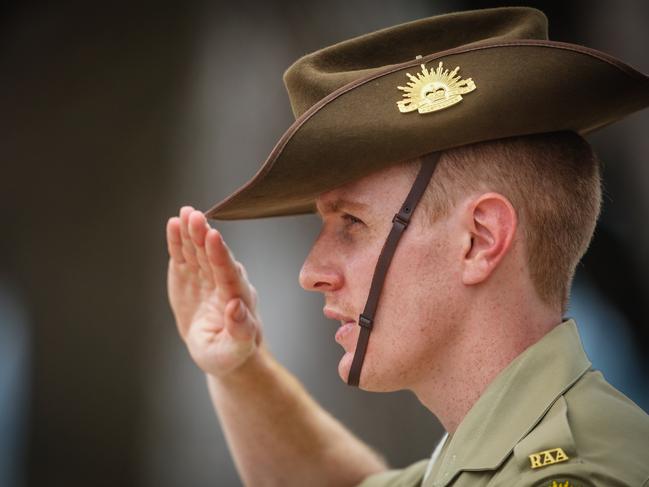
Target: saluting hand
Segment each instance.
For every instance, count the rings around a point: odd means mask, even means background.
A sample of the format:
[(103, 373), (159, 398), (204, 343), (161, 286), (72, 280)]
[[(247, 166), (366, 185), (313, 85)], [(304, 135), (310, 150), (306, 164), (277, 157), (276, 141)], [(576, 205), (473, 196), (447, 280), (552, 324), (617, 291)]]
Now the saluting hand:
[(209, 226), (203, 213), (187, 206), (180, 209), (180, 216), (169, 218), (167, 225), (167, 241), (170, 258), (168, 269), (168, 293), (171, 306), (181, 336), (185, 342), (194, 361), (205, 372), (214, 376), (224, 376), (242, 365), (256, 350), (261, 341), (261, 324), (256, 309), (256, 291), (249, 282), (244, 266), (236, 261), (217, 230)]

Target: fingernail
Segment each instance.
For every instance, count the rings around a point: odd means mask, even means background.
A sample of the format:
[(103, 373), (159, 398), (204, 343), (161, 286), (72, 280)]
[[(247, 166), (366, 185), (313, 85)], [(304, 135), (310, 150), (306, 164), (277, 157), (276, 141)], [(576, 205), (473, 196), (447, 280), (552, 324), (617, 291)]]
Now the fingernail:
[(246, 311), (242, 301), (240, 300), (239, 299), (237, 307), (234, 314), (234, 319), (239, 322), (243, 321), (245, 319), (246, 315)]

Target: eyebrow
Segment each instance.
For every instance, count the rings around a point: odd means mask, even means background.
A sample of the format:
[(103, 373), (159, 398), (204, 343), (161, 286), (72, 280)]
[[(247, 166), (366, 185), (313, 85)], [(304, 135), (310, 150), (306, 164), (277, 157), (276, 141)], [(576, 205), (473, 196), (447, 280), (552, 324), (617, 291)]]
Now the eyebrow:
[(317, 211), (320, 215), (328, 213), (332, 213), (342, 211), (348, 209), (354, 211), (361, 211), (366, 210), (370, 207), (367, 204), (359, 202), (343, 199), (345, 198), (339, 198), (321, 204), (317, 202), (316, 207)]

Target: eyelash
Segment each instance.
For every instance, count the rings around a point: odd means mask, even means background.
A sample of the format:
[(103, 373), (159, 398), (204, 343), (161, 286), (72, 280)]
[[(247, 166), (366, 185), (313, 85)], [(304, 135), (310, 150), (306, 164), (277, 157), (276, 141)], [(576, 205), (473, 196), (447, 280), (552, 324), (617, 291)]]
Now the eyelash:
[(348, 224), (351, 225), (361, 224), (364, 222), (363, 221), (352, 215), (348, 214), (343, 214), (342, 218), (347, 221)]

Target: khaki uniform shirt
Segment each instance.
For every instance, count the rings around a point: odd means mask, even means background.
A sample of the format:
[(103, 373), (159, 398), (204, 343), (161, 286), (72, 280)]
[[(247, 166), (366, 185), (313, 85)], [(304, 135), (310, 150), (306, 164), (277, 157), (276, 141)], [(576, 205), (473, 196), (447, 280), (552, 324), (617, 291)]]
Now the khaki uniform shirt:
[(527, 349), (496, 377), (469, 412), (453, 435), (448, 437), (428, 476), (424, 479), (429, 460), (420, 461), (403, 470), (394, 470), (370, 476), (362, 483), (362, 487), (531, 486), (564, 487), (595, 486), (649, 486), (649, 416), (624, 395), (607, 383), (600, 372), (593, 370), (583, 350), (574, 320), (568, 320), (555, 328), (538, 342)]

